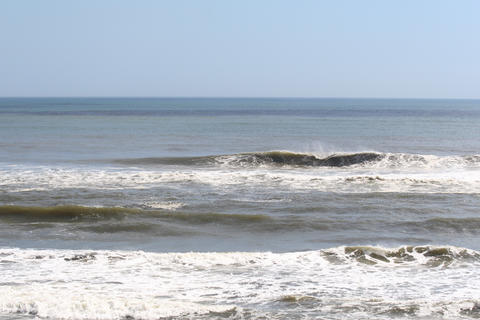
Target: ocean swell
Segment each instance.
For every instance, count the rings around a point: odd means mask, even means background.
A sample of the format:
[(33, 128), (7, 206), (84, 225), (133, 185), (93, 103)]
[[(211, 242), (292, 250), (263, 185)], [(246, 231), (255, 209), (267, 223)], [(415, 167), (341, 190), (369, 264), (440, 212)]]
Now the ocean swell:
[(480, 155), (448, 156), (423, 155), (419, 154), (395, 153), (382, 153), (369, 151), (350, 153), (335, 153), (321, 156), (317, 154), (303, 153), (284, 151), (269, 151), (265, 152), (240, 153), (227, 155), (216, 155), (192, 157), (158, 157), (123, 159), (117, 159), (112, 161), (115, 163), (132, 166), (167, 165), (190, 166), (216, 166), (220, 165), (230, 167), (257, 167), (261, 166), (286, 167), (327, 167), (338, 168), (355, 166), (359, 166), (367, 168), (455, 168), (476, 167), (480, 167)]
[[(452, 232), (478, 234), (480, 226), (480, 219), (475, 217), (458, 218), (454, 217), (432, 217), (423, 219), (415, 217), (405, 218), (399, 221), (384, 222), (381, 218), (376, 223), (369, 220), (356, 219), (354, 215), (346, 216), (343, 208), (305, 208), (310, 214), (302, 213), (302, 209), (285, 208), (284, 213), (265, 214), (259, 208), (258, 212), (240, 213), (232, 213), (191, 211), (149, 210), (134, 208), (110, 207), (63, 206), (42, 207), (14, 206), (0, 206), (0, 223), (32, 232), (36, 230), (41, 234), (47, 234), (48, 229), (54, 230), (61, 224), (63, 228), (69, 228), (63, 234), (69, 237), (81, 237), (77, 232), (88, 232), (94, 234), (102, 234), (125, 233), (163, 237), (168, 236), (184, 236), (209, 232), (217, 233), (223, 231), (238, 233), (281, 235), (290, 232), (334, 232), (349, 230), (365, 230), (378, 228), (382, 229), (389, 228), (396, 231), (403, 230), (414, 231), (425, 235), (446, 232)], [(388, 253), (382, 255), (388, 257)]]

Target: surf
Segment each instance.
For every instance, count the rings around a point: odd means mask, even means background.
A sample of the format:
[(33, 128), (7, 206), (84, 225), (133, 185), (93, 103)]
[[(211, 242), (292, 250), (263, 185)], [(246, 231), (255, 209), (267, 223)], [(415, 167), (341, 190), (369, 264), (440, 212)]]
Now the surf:
[(346, 313), (354, 318), (384, 319), (402, 315), (424, 318), (455, 319), (478, 316), (478, 279), (474, 271), (480, 264), (480, 252), (461, 247), (424, 245), (392, 247), (368, 246), (343, 246), (310, 251), (277, 253), (269, 252), (217, 252), (157, 253), (138, 251), (100, 250), (68, 250), (0, 248), (2, 283), (0, 287), (0, 315), (61, 319), (167, 319), (258, 318), (276, 319), (292, 318), (302, 312), (312, 319), (322, 318), (343, 319)]
[(275, 167), (287, 167), (306, 168), (319, 167), (342, 168), (347, 167), (382, 168), (467, 168), (471, 167), (476, 168), (480, 167), (480, 155), (461, 155), (441, 156), (424, 154), (390, 153), (367, 151), (349, 153), (341, 152), (323, 155), (289, 151), (265, 151), (263, 152), (250, 152), (231, 154), (185, 157), (158, 157), (113, 159), (113, 163), (130, 166), (152, 166), (159, 165), (174, 166), (225, 166), (234, 168), (245, 167), (249, 168), (270, 166)]

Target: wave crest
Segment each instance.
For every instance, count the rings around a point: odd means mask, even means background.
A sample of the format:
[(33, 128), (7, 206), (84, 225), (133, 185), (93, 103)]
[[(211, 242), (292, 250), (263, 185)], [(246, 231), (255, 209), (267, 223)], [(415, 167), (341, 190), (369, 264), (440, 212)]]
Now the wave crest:
[(319, 158), (313, 155), (301, 153), (297, 153), (282, 151), (273, 151), (269, 152), (253, 153), (239, 154), (229, 158), (229, 164), (250, 165), (266, 165), (271, 164), (279, 166), (295, 166), (318, 167), (342, 167), (377, 161), (383, 158), (383, 154), (371, 152), (367, 152), (348, 154), (334, 154), (324, 158)]
[(204, 166), (206, 166), (252, 167), (265, 166), (284, 167), (282, 166), (301, 167), (343, 167), (358, 166), (372, 168), (455, 168), (476, 167), (480, 166), (480, 155), (450, 156), (442, 156), (399, 153), (382, 153), (369, 151), (353, 153), (334, 153), (323, 157), (318, 155), (306, 153), (301, 153), (286, 151), (269, 151), (265, 152), (242, 153), (226, 155), (219, 155), (192, 157), (156, 157), (133, 159), (120, 159), (113, 162), (131, 166), (154, 165)]
[(193, 166), (212, 165), (249, 166), (269, 165), (282, 166), (327, 167), (341, 167), (348, 166), (381, 160), (385, 155), (380, 153), (370, 152), (364, 152), (348, 154), (333, 154), (323, 158), (310, 154), (285, 151), (269, 151), (267, 152), (241, 153), (237, 154), (195, 157), (154, 157), (134, 159), (123, 159), (115, 160), (114, 162), (127, 165), (172, 165)]

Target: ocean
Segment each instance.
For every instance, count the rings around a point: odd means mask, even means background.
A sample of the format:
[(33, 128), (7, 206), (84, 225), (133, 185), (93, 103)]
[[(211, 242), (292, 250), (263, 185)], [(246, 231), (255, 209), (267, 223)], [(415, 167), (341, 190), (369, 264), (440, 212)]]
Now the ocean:
[(480, 319), (480, 100), (236, 98), (0, 98), (0, 319), (415, 319)]

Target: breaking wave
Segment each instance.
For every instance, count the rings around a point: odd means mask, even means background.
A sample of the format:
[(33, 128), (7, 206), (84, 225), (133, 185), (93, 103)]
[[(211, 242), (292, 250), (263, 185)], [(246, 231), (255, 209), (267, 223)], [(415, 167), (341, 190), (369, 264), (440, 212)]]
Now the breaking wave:
[(291, 152), (287, 151), (269, 151), (265, 152), (243, 153), (227, 155), (218, 155), (194, 157), (157, 157), (130, 159), (122, 159), (114, 160), (115, 163), (132, 166), (145, 165), (170, 165), (193, 166), (208, 166), (223, 165), (235, 167), (240, 167), (273, 166), (280, 167), (284, 166), (303, 167), (343, 167), (358, 166), (378, 168), (389, 168), (416, 167), (420, 168), (459, 167), (476, 167), (480, 166), (480, 155), (452, 156), (443, 156), (397, 153), (360, 152), (356, 153), (336, 153), (325, 156), (320, 156), (315, 154)]
[(383, 154), (371, 152), (365, 152), (349, 154), (333, 154), (324, 158), (320, 158), (314, 155), (302, 153), (297, 153), (285, 151), (268, 151), (270, 152), (245, 153), (226, 155), (195, 157), (172, 157), (158, 158), (154, 157), (134, 159), (125, 159), (115, 160), (116, 163), (128, 165), (154, 165), (158, 164), (167, 165), (207, 165), (224, 164), (236, 166), (276, 165), (279, 166), (295, 166), (318, 167), (322, 166), (329, 167), (340, 167), (380, 160), (385, 156)]
[[(235, 155), (233, 158), (223, 157), (225, 159), (230, 160), (231, 164), (244, 165), (259, 165), (270, 164), (282, 166), (286, 165), (291, 166), (322, 167), (343, 167), (377, 161), (384, 157), (384, 155), (379, 153), (367, 152), (348, 154), (335, 154), (322, 158), (318, 158), (317, 156), (308, 154), (279, 151), (273, 151), (271, 152), (267, 152)], [(221, 161), (221, 156), (218, 160)]]
[(432, 267), (447, 266), (455, 262), (480, 262), (480, 253), (476, 251), (463, 248), (448, 246), (404, 246), (392, 249), (388, 248), (367, 246), (347, 246), (338, 248), (324, 250), (323, 253), (330, 262), (339, 263), (350, 263), (353, 261), (363, 264), (369, 265), (384, 264), (418, 264)]

